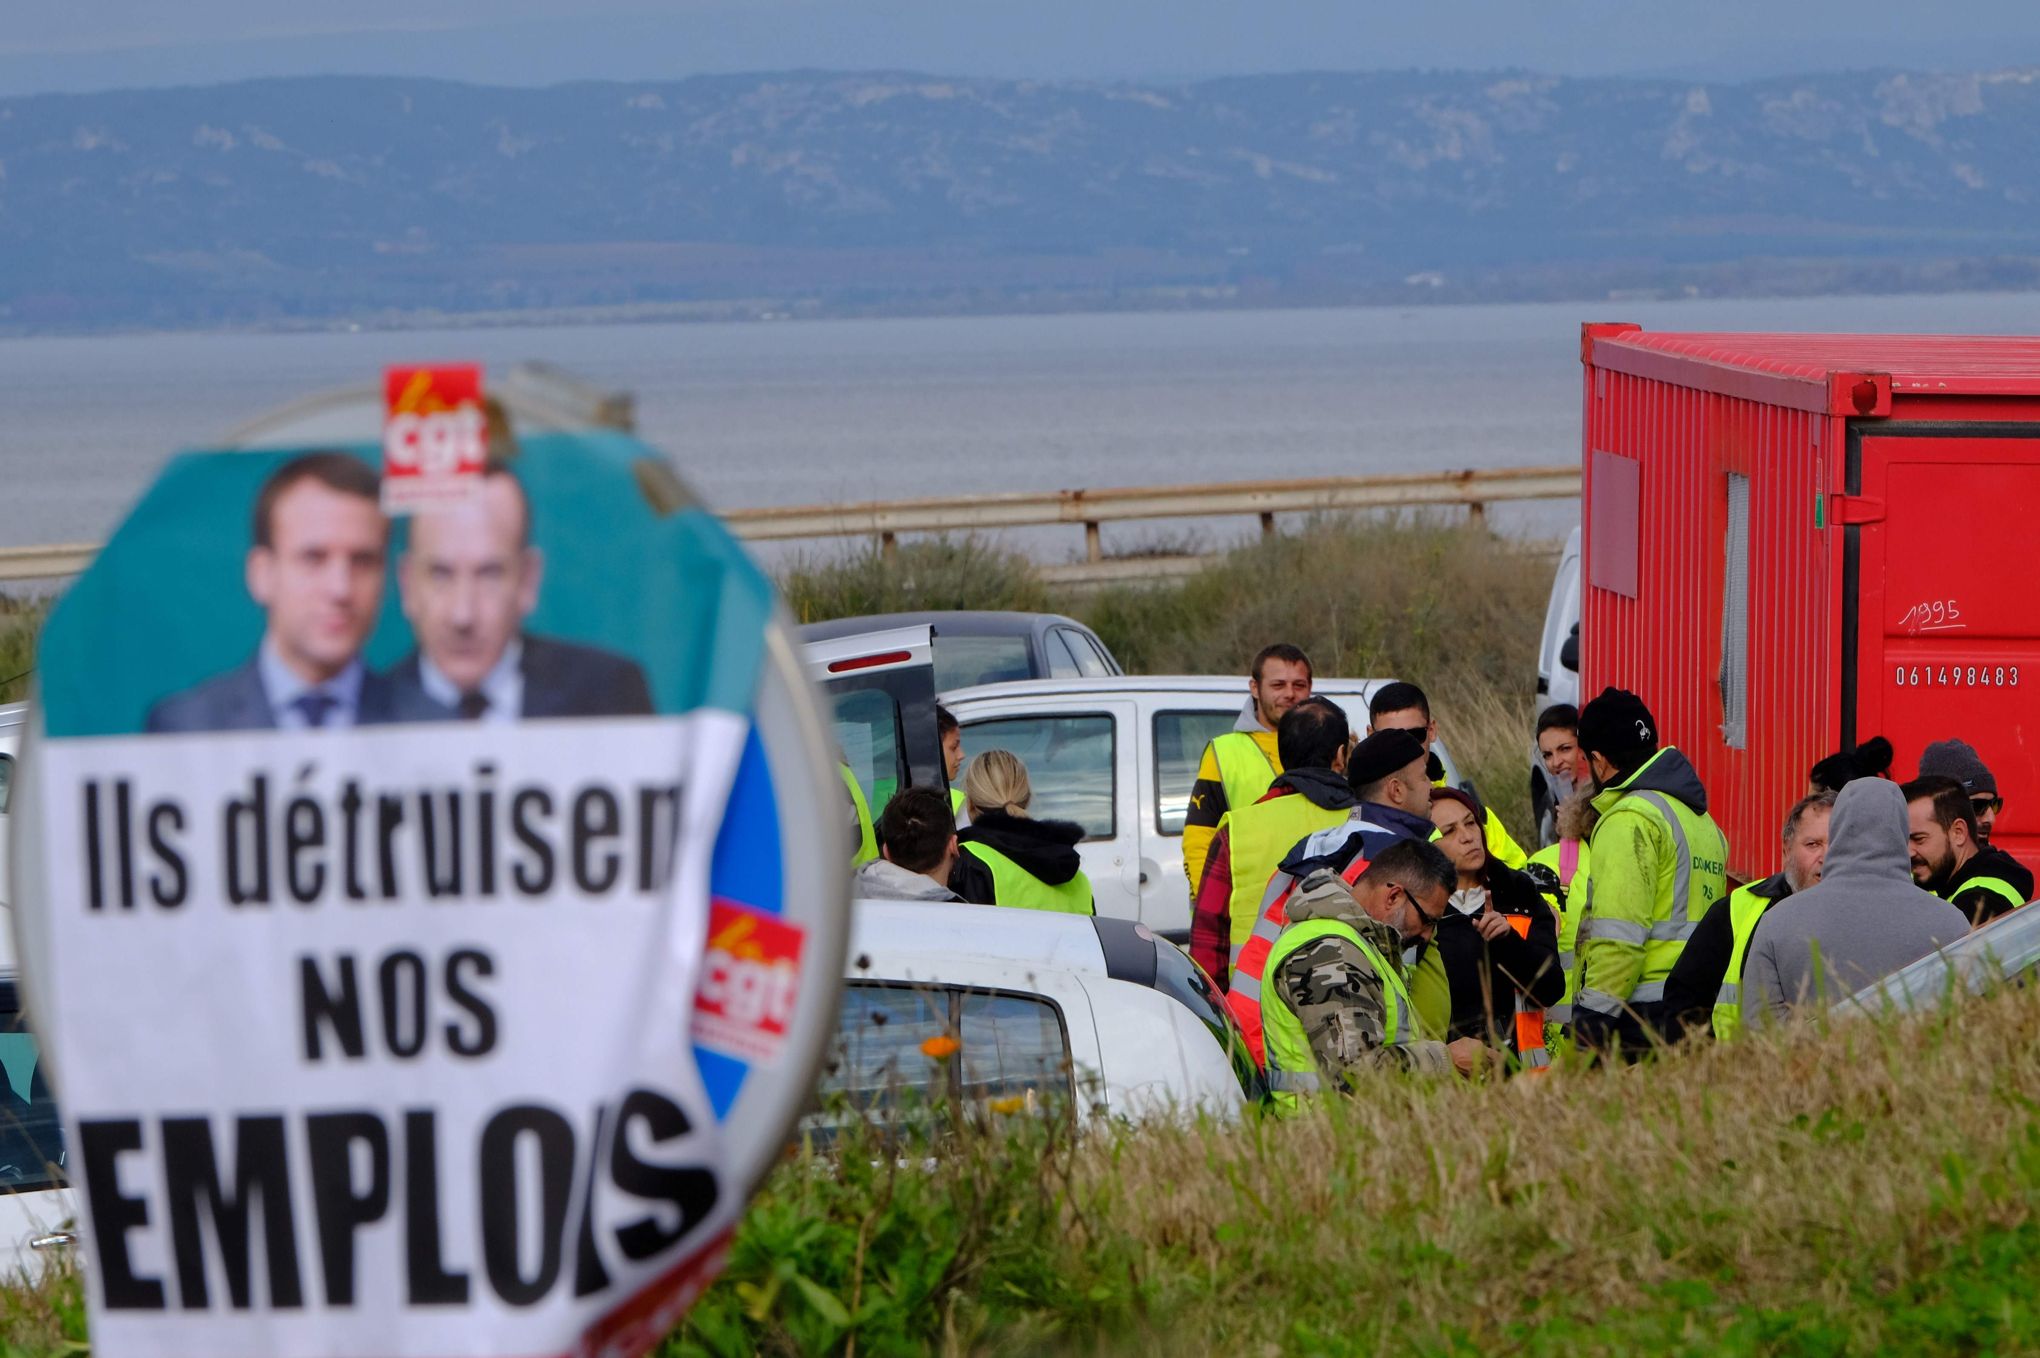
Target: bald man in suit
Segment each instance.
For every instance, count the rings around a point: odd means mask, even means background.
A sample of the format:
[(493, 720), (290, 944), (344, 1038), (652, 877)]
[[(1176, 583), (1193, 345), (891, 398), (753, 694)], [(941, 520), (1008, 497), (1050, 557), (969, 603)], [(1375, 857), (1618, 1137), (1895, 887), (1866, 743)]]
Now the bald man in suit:
[(441, 719), (505, 722), (526, 718), (647, 715), (654, 711), (644, 671), (635, 661), (606, 650), (525, 633), (522, 625), (536, 606), (544, 568), (543, 555), (531, 544), (529, 504), (515, 476), (502, 463), (490, 462), (475, 495), (463, 504), (416, 514), (398, 571), (401, 602), (419, 647), (390, 670), (394, 702), (407, 712), (432, 711)]

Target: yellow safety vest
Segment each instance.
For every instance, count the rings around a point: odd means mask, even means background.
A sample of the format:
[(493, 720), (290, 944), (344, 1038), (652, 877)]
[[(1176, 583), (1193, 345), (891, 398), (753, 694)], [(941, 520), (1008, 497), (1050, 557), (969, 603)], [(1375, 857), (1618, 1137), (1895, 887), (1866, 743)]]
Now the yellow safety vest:
[(1732, 952), (1712, 1010), (1711, 1025), (1716, 1039), (1725, 1041), (1732, 1039), (1741, 1029), (1741, 980), (1748, 947), (1757, 926), (1767, 909), (1774, 903), (1772, 898), (1758, 894), (1751, 886), (1742, 886), (1731, 892), (1729, 904), (1732, 935)]
[(1227, 835), (1231, 872), (1231, 894), (1228, 902), (1230, 961), (1236, 967), (1239, 954), (1260, 915), (1270, 880), (1290, 851), (1306, 836), (1348, 821), (1350, 808), (1326, 809), (1318, 806), (1302, 793), (1291, 793), (1227, 811), (1218, 828)]
[(1549, 866), (1561, 879), (1559, 893), (1544, 893), (1558, 919), (1558, 958), (1566, 983), (1565, 995), (1561, 1003), (1546, 1010), (1547, 1044), (1553, 1050), (1569, 1049), (1570, 1043), (1562, 1031), (1570, 1022), (1580, 974), (1575, 962), (1575, 948), (1580, 914), (1584, 905), (1590, 872), (1591, 850), (1587, 841), (1574, 841), (1577, 851), (1574, 866), (1568, 877), (1564, 868), (1564, 843), (1550, 845), (1531, 857), (1530, 862)]
[(952, 787), (949, 794), (953, 816), (962, 815), (965, 803), (964, 794), (959, 789)]
[(872, 817), (863, 791), (847, 763), (841, 763), (839, 767), (853, 805), (858, 831), (858, 843), (854, 850), (851, 865), (853, 870), (879, 857)]
[(1270, 1108), (1279, 1115), (1292, 1114), (1301, 1107), (1301, 1095), (1316, 1092), (1321, 1086), (1317, 1064), (1300, 1019), (1290, 1009), (1275, 979), (1280, 965), (1300, 948), (1327, 936), (1341, 937), (1359, 949), (1385, 986), (1384, 1045), (1408, 1045), (1416, 1028), (1409, 995), (1399, 970), (1391, 965), (1348, 923), (1334, 919), (1312, 919), (1287, 927), (1270, 952), (1264, 974), (1269, 981), (1262, 1007)]
[(1254, 805), (1264, 796), (1282, 771), (1279, 757), (1264, 750), (1251, 733), (1233, 730), (1214, 738), (1211, 745), (1229, 813)]
[(961, 848), (986, 864), (992, 874), (994, 886), (994, 904), (1004, 907), (1033, 909), (1085, 915), (1094, 915), (1093, 892), (1087, 877), (1080, 871), (1062, 885), (1050, 885), (1026, 870), (1008, 856), (980, 842), (964, 842)]
[(1700, 917), (1727, 892), (1725, 869), (1727, 850), (1725, 837), (1711, 817), (1698, 814), (1676, 799), (1651, 790), (1629, 790), (1626, 785), (1604, 791), (1594, 802), (1603, 812), (1593, 834), (1596, 841), (1623, 815), (1641, 816), (1662, 826), (1672, 845), (1671, 860), (1661, 868), (1649, 923), (1596, 916), (1594, 906), (1595, 881), (1590, 877), (1578, 935), (1579, 947), (1601, 939), (1643, 947), (1643, 967), (1630, 994), (1623, 996), (1580, 987), (1573, 1004), (1613, 1019), (1630, 1006), (1661, 1002), (1665, 983)]

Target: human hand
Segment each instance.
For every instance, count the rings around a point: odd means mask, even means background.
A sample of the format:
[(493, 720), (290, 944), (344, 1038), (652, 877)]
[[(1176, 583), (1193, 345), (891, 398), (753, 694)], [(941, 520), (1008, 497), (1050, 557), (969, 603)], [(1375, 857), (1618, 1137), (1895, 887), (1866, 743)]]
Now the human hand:
[(1463, 1076), (1473, 1077), (1481, 1073), (1492, 1063), (1493, 1057), (1485, 1043), (1475, 1037), (1463, 1037), (1449, 1042), (1447, 1050), (1455, 1069)]
[(1477, 931), (1484, 940), (1490, 942), (1496, 941), (1504, 935), (1513, 933), (1513, 929), (1506, 917), (1497, 912), (1490, 905), (1474, 918), (1473, 922)]

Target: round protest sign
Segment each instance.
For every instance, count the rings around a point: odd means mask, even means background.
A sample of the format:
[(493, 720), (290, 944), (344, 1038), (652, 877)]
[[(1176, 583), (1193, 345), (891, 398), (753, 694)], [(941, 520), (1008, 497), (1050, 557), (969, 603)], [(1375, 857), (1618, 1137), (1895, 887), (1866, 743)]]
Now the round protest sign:
[(712, 1273), (746, 1196), (783, 1145), (834, 1024), (848, 928), (840, 786), (822, 723), (767, 581), (715, 518), (688, 502), (662, 459), (626, 435), (592, 431), (493, 439), (486, 462), (451, 441), (392, 502), (382, 448), (359, 446), (184, 454), (172, 461), (48, 621), (14, 819), (15, 911), (24, 985), (53, 1068), (88, 1254), (84, 1271), (95, 1352), (111, 1355), (517, 1355), (645, 1352)]

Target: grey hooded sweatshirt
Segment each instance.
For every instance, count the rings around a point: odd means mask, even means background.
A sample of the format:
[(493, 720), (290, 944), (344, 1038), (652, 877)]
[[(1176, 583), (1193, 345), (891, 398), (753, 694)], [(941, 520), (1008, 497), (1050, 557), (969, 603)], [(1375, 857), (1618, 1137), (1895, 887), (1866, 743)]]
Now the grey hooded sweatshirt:
[(1970, 927), (1961, 910), (1916, 886), (1911, 879), (1906, 801), (1897, 784), (1870, 777), (1850, 782), (1837, 797), (1821, 882), (1769, 908), (1753, 935), (1743, 981), (1743, 1015), (1746, 1026), (1785, 1017), (1798, 1006), (1833, 1005), (1924, 955), (1962, 939)]

